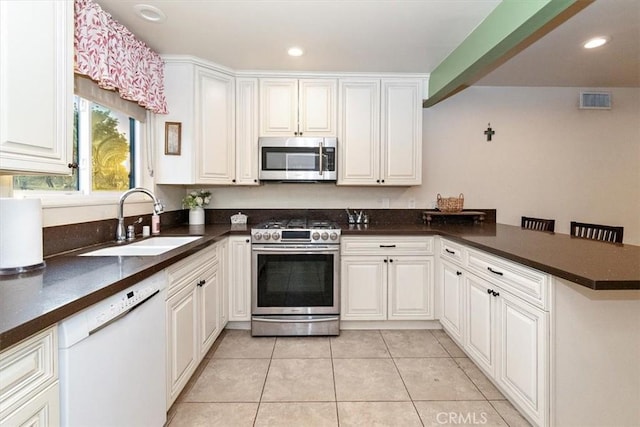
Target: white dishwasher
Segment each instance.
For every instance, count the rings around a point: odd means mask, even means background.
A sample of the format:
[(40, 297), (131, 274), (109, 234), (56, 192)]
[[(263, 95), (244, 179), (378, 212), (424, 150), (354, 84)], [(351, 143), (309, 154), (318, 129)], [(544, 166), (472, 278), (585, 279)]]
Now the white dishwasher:
[(164, 272), (159, 272), (129, 288), (98, 303), (66, 319), (59, 324), (59, 357), (61, 414), (61, 425), (72, 427), (116, 427), (162, 427), (166, 422), (165, 363), (165, 299), (166, 277)]

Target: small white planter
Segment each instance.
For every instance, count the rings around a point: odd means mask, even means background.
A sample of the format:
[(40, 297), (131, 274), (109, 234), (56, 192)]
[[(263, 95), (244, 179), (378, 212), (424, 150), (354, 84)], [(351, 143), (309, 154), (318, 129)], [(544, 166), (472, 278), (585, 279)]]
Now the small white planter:
[(191, 208), (189, 211), (189, 224), (192, 225), (201, 225), (205, 224), (205, 212), (204, 208), (200, 207), (194, 207), (196, 208)]

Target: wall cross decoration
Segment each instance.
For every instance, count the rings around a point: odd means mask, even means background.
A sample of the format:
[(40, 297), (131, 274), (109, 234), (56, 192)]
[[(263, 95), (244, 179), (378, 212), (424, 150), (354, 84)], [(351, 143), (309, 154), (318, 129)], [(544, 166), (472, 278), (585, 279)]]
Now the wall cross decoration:
[(488, 128), (484, 132), (487, 138), (487, 141), (492, 141), (492, 136), (496, 133), (491, 127), (490, 123), (488, 123)]

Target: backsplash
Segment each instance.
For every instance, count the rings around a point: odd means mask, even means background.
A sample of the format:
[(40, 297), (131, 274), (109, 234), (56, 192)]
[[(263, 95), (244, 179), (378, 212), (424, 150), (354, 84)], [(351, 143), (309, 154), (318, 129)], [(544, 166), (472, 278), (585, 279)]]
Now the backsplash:
[[(43, 228), (43, 257), (48, 257), (81, 248), (108, 242), (114, 240), (117, 224), (117, 219), (112, 219), (49, 227)], [(349, 226), (345, 209), (206, 209), (205, 224), (230, 224), (230, 217), (240, 211), (248, 216), (248, 224), (253, 225), (272, 219), (307, 218), (332, 220), (345, 227)], [(408, 224), (423, 224), (422, 213), (425, 209), (363, 209), (369, 217), (369, 224), (374, 225)], [(161, 230), (170, 227), (188, 223), (188, 210), (164, 212), (161, 216)], [(125, 218), (125, 224), (131, 224), (140, 217), (144, 218), (142, 224), (136, 226), (139, 234), (143, 225), (151, 225), (151, 214), (147, 215), (138, 215)], [(496, 223), (496, 209), (472, 209), (486, 212), (485, 223)], [(357, 207), (351, 211), (361, 211)]]

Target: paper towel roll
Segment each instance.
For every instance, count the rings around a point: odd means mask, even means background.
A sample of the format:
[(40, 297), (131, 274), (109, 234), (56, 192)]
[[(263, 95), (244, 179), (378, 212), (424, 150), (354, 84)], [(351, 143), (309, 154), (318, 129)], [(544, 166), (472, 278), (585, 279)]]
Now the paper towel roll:
[(0, 270), (21, 269), (40, 266), (43, 262), (42, 216), (41, 199), (22, 199), (0, 198)]

